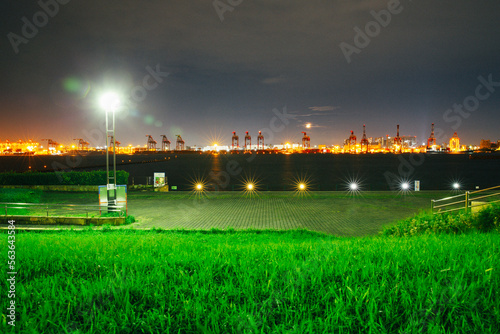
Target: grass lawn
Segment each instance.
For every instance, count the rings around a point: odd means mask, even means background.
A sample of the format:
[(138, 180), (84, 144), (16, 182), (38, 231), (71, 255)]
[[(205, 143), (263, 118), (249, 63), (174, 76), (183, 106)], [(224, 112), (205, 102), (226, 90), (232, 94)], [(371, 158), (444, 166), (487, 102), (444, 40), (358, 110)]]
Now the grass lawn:
[[(229, 231), (223, 232), (106, 230), (102, 231), (19, 232), (16, 236), (16, 264), (18, 272), (16, 290), (17, 319), (15, 332), (22, 333), (362, 333), (494, 333), (500, 321), (500, 234), (431, 235), (407, 238), (379, 237), (342, 238), (305, 231), (255, 232)], [(0, 273), (0, 289), (7, 292), (6, 269)], [(12, 331), (3, 314), (0, 332)], [(6, 312), (8, 298), (1, 298), (1, 313)], [(7, 235), (2, 233), (2, 244), (7, 246)]]

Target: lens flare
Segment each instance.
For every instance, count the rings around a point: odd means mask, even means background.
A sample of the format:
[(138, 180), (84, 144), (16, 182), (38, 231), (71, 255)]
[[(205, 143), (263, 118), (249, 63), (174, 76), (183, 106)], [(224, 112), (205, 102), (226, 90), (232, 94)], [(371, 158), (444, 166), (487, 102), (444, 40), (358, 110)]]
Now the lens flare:
[(208, 191), (208, 183), (206, 177), (197, 176), (195, 177), (190, 178), (190, 187), (192, 195), (195, 195), (197, 198), (202, 197), (207, 195)]
[(303, 196), (308, 195), (311, 188), (311, 182), (310, 178), (306, 175), (302, 175), (295, 177), (291, 182), (295, 195)]
[(244, 195), (252, 197), (252, 196), (257, 195), (260, 189), (260, 180), (254, 175), (252, 175), (248, 176), (246, 175), (241, 178), (241, 187), (244, 194)]
[(344, 184), (343, 186), (349, 195), (354, 196), (361, 195), (362, 191), (364, 190), (363, 183), (360, 177), (358, 176), (350, 176), (344, 179)]

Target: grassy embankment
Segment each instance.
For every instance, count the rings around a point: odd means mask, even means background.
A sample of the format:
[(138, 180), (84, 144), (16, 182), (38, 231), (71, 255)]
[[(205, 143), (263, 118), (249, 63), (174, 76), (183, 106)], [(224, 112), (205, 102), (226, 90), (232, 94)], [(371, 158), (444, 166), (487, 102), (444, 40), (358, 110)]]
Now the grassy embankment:
[[(465, 332), (486, 333), (495, 332), (500, 321), (499, 299), (500, 289), (500, 233), (474, 233), (459, 235), (426, 235), (404, 238), (394, 237), (340, 238), (306, 231), (270, 232), (255, 232), (121, 231), (103, 231), (19, 233), (16, 240), (18, 279), (16, 291), (17, 319), (16, 331), (30, 333), (169, 333), (321, 333), (326, 332), (365, 333), (442, 333)], [(1, 272), (0, 287), (5, 292), (6, 288), (5, 270)], [(1, 312), (5, 313), (7, 300), (2, 297)], [(6, 246), (5, 234), (1, 243)]]

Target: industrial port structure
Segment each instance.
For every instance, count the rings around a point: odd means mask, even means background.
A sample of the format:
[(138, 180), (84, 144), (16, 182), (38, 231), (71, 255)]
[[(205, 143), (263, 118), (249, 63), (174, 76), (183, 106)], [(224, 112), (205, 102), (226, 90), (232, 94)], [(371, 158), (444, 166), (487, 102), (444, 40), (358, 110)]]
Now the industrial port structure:
[[(264, 135), (259, 130), (256, 144), (252, 145), (251, 135), (249, 131), (245, 131), (244, 145), (240, 147), (239, 137), (236, 132), (232, 131), (231, 146), (225, 146), (218, 143), (203, 147), (192, 146), (187, 148), (181, 135), (176, 135), (175, 150), (171, 150), (171, 142), (166, 135), (161, 135), (161, 149), (157, 149), (157, 142), (150, 133), (146, 135), (147, 140), (145, 146), (120, 146), (121, 143), (110, 135), (109, 150), (116, 149), (116, 153), (125, 154), (182, 151), (218, 153), (229, 152), (240, 152), (249, 153), (253, 151), (262, 152), (270, 151), (278, 153), (333, 153), (340, 154), (399, 153), (415, 153), (438, 152), (458, 153), (466, 151), (489, 150), (500, 150), (500, 141), (494, 142), (487, 140), (481, 140), (480, 146), (463, 146), (456, 131), (447, 143), (438, 146), (434, 131), (434, 123), (432, 123), (430, 135), (427, 141), (427, 145), (418, 145), (416, 136), (400, 136), (400, 128), (398, 123), (395, 137), (388, 136), (375, 138), (367, 137), (365, 124), (363, 126), (363, 132), (362, 139), (358, 142), (354, 131), (350, 131), (349, 137), (345, 139), (343, 145), (320, 145), (311, 147), (311, 138), (306, 132), (302, 132), (302, 143), (285, 143), (270, 145), (264, 145)], [(0, 143), (0, 154), (62, 154), (102, 152), (106, 152), (106, 147), (89, 147), (90, 143), (81, 138), (72, 139), (77, 142), (67, 145), (60, 144), (51, 138), (41, 139), (46, 146), (32, 140), (24, 141), (20, 140), (13, 142), (8, 140)]]

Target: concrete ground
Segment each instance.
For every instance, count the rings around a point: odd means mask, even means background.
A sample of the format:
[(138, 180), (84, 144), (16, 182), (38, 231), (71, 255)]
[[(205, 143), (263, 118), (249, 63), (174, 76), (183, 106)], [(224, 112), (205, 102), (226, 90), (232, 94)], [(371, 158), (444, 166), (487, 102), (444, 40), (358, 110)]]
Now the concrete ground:
[[(187, 192), (173, 192), (163, 193), (147, 191), (134, 191), (128, 193), (128, 214), (136, 217), (136, 222), (119, 228), (148, 229), (152, 228), (173, 229), (202, 229), (207, 230), (212, 228), (223, 229), (229, 228), (240, 229), (292, 229), (301, 228), (343, 236), (376, 235), (382, 230), (383, 226), (413, 215), (421, 210), (430, 210), (430, 199), (448, 196), (449, 192), (424, 192), (405, 194), (390, 192), (367, 192), (352, 194), (345, 192), (316, 192), (303, 195), (291, 192), (263, 192), (255, 194), (244, 194), (237, 192), (208, 193), (202, 196)], [(83, 204), (92, 203), (97, 194), (89, 193), (70, 193), (54, 192), (45, 194), (43, 201), (49, 203), (66, 203)], [(30, 228), (47, 229), (40, 226), (30, 226)], [(55, 227), (50, 228), (72, 228), (67, 226)], [(72, 227), (77, 230), (82, 227)]]

